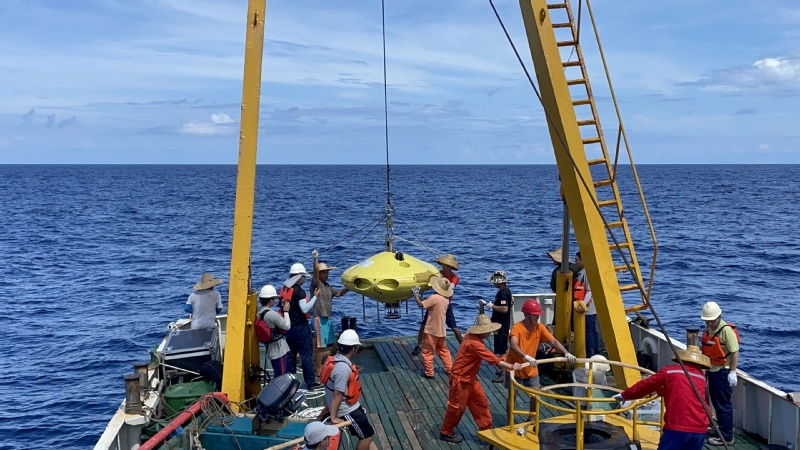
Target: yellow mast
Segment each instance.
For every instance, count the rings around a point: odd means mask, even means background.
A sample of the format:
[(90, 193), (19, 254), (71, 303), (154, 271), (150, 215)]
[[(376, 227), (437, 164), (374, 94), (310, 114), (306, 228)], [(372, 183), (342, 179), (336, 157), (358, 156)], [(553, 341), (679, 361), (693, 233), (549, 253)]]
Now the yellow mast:
[[(621, 292), (618, 283), (603, 221), (596, 207), (597, 197), (583, 143), (548, 6), (545, 0), (520, 0), (523, 19), (545, 111), (549, 118), (548, 124), (563, 190), (576, 238), (586, 265), (586, 272), (610, 358), (637, 366), (636, 354), (628, 326)], [(641, 378), (639, 372), (631, 369), (614, 368), (618, 387), (629, 387)], [(555, 9), (564, 5), (550, 5)], [(588, 188), (584, 185), (582, 179), (586, 181)]]
[(248, 6), (240, 132), (238, 169), (231, 262), (230, 283), (222, 391), (226, 393), (233, 404), (243, 401), (258, 390), (258, 380), (246, 379), (251, 363), (258, 363), (258, 344), (254, 337), (251, 318), (256, 315), (256, 295), (249, 292), (249, 273), (254, 203), (254, 195), (258, 129), (266, 0), (250, 0)]

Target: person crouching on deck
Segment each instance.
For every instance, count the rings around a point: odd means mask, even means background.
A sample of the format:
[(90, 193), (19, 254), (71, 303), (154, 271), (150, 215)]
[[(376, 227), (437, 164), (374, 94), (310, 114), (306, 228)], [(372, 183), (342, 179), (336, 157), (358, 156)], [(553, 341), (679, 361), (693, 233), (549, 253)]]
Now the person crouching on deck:
[(361, 386), (357, 367), (351, 362), (361, 344), (358, 336), (355, 330), (350, 329), (342, 332), (338, 340), (338, 353), (334, 356), (329, 356), (323, 365), (320, 376), (320, 382), (324, 385), (326, 405), (330, 413), (331, 423), (335, 425), (341, 422), (349, 420), (351, 432), (359, 439), (355, 450), (378, 450), (373, 440), (375, 432), (369, 421), (365, 411), (360, 404)]
[(485, 361), (502, 369), (511, 370), (518, 370), (522, 367), (519, 363), (511, 364), (501, 360), (498, 356), (488, 350), (483, 341), (500, 328), (501, 324), (492, 322), (486, 314), (479, 314), (475, 324), (467, 330), (456, 357), (451, 374), (447, 410), (440, 431), (440, 439), (447, 442), (456, 443), (463, 441), (463, 436), (455, 434), (454, 430), (460, 421), (466, 409), (470, 410), (479, 430), (492, 429), (492, 420), (488, 399), (477, 377), (481, 365), (481, 361)]
[[(686, 350), (679, 350), (676, 355), (685, 365), (688, 376), (678, 364), (665, 366), (655, 374), (635, 384), (613, 397), (619, 401), (643, 398), (655, 392), (664, 399), (665, 413), (663, 430), (657, 450), (702, 450), (704, 446), (709, 420), (703, 405), (706, 389), (706, 379), (702, 369), (711, 367), (710, 359), (701, 353), (697, 346), (689, 345)], [(689, 382), (690, 377), (701, 398), (696, 396)]]
[(428, 283), (433, 289), (435, 293), (423, 301), (420, 297), (418, 285), (412, 288), (415, 300), (419, 307), (425, 308), (428, 314), (428, 318), (426, 323), (422, 354), (425, 369), (424, 378), (434, 379), (434, 350), (443, 361), (445, 372), (449, 375), (452, 368), (452, 359), (446, 341), (445, 319), (450, 297), (453, 295), (453, 287), (448, 279), (440, 276), (431, 276)]

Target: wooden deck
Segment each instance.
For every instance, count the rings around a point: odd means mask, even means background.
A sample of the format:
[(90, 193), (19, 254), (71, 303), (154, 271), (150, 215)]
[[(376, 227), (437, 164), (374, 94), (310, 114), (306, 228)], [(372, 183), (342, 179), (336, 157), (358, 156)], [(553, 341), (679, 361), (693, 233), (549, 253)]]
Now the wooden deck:
[[(477, 438), (477, 426), (470, 413), (466, 412), (456, 431), (465, 438), (460, 444), (451, 444), (437, 439), (446, 409), (449, 383), (438, 355), (435, 359), (435, 380), (422, 377), (423, 366), (421, 356), (411, 357), (415, 342), (409, 337), (392, 338), (369, 340), (370, 347), (354, 358), (356, 364), (363, 365), (362, 384), (363, 393), (361, 400), (376, 431), (375, 442), (380, 450), (399, 449), (432, 450), (441, 449), (486, 449), (486, 444)], [(502, 383), (492, 383), (491, 379), (494, 375), (494, 367), (484, 364), (481, 369), (479, 377), (489, 399), (494, 426), (507, 425), (505, 409), (507, 392)], [(761, 446), (749, 437), (737, 434), (734, 448), (738, 450), (761, 450)], [(453, 337), (448, 337), (448, 345), (454, 358), (459, 344)], [(525, 400), (517, 409), (526, 409), (528, 404)], [(725, 448), (706, 445), (707, 450)], [(373, 350), (381, 361), (376, 361)], [(543, 377), (543, 385), (549, 381)], [(543, 416), (548, 417), (548, 412), (543, 412)], [(350, 448), (355, 448), (355, 439)]]

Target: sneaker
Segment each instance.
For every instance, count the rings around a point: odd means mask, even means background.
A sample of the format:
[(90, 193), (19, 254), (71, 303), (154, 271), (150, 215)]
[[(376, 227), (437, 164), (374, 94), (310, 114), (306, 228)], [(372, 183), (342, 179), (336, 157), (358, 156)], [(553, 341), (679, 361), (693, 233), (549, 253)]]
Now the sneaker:
[(734, 440), (733, 438), (729, 441), (722, 442), (724, 441), (721, 438), (717, 437), (711, 437), (706, 441), (711, 445), (718, 446), (722, 446), (726, 444), (730, 446), (734, 444)]
[(423, 377), (424, 377), (428, 379), (433, 379), (436, 377), (432, 374), (430, 375), (423, 373)]
[(505, 378), (503, 374), (501, 373), (499, 374), (497, 374), (490, 380), (494, 383), (503, 383)]
[(459, 443), (463, 441), (463, 437), (460, 435), (453, 433), (455, 434), (448, 435), (440, 433), (439, 439), (447, 442), (454, 443)]
[(418, 345), (412, 350), (411, 355), (412, 356), (416, 356), (420, 354), (421, 352), (421, 347)]
[(308, 385), (307, 384), (306, 390), (310, 391), (322, 389), (322, 385), (318, 383), (314, 383), (316, 384)]

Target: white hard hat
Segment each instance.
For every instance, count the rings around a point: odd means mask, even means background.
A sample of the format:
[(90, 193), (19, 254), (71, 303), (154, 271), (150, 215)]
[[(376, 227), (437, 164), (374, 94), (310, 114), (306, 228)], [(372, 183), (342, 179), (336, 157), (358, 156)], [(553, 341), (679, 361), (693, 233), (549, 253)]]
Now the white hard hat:
[(278, 297), (278, 295), (275, 288), (271, 285), (266, 285), (261, 288), (259, 295), (260, 298), (266, 298), (266, 299)]
[(299, 263), (293, 263), (289, 271), (290, 275), (296, 275), (300, 274), (304, 275), (308, 275), (308, 274), (303, 264)]
[[(591, 364), (593, 370), (603, 372), (607, 372), (611, 368), (609, 364), (600, 362), (595, 362)], [(602, 355), (593, 355), (590, 359), (594, 361), (607, 361), (607, 358)], [(586, 363), (586, 368), (589, 369), (589, 363)]]
[(701, 315), (701, 319), (705, 321), (711, 321), (715, 320), (721, 316), (722, 310), (716, 302), (711, 301), (703, 304)]
[(355, 330), (349, 329), (342, 332), (337, 342), (342, 345), (346, 345), (350, 346), (357, 345), (361, 345), (358, 335)]

